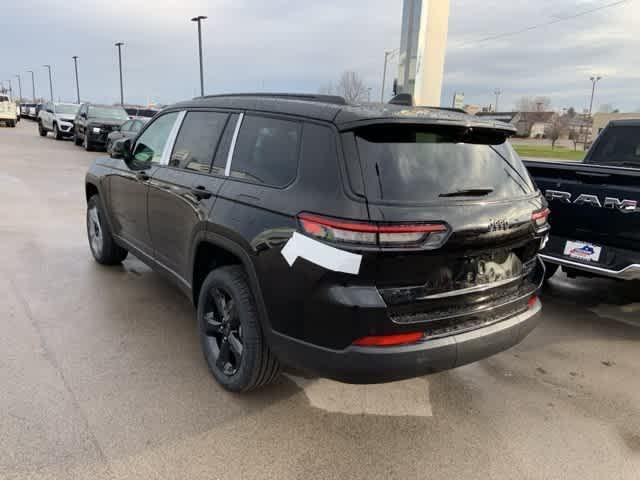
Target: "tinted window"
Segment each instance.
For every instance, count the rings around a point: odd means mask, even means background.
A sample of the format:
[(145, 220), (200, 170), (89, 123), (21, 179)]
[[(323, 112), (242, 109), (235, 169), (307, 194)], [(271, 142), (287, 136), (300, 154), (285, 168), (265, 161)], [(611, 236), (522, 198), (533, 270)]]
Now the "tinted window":
[[(363, 129), (356, 133), (356, 141), (362, 165), (369, 200), (414, 202), (439, 201), (452, 197), (461, 198), (502, 199), (522, 196), (535, 191), (529, 176), (520, 159), (509, 144), (494, 145), (482, 144), (479, 138), (477, 143), (464, 143), (457, 133), (444, 130), (436, 131), (406, 126), (382, 126)], [(471, 190), (477, 193), (467, 195), (457, 195), (461, 192)]]
[(157, 163), (161, 162), (163, 151), (178, 114), (177, 112), (172, 112), (158, 118), (145, 130), (136, 143), (133, 156), (137, 162), (143, 164), (152, 162)]
[(130, 130), (131, 132), (135, 132), (135, 133), (139, 132), (142, 128), (144, 124), (142, 121), (136, 120), (137, 121), (133, 121)]
[(296, 122), (256, 116), (245, 116), (240, 131), (236, 145), (231, 167), (231, 176), (248, 181), (279, 187), (285, 186), (295, 179), (297, 170), (300, 135), (300, 124)]
[(120, 128), (121, 131), (129, 131), (131, 128), (133, 122), (129, 121), (128, 121), (123, 124), (122, 125)]
[(189, 112), (184, 119), (169, 162), (170, 166), (208, 173), (221, 135), (224, 129), (229, 114), (210, 112)]
[(598, 142), (593, 153), (589, 158), (588, 163), (636, 167), (640, 167), (640, 126), (617, 126), (608, 128)]
[(114, 120), (128, 120), (128, 116), (126, 112), (123, 108), (119, 107), (111, 107), (91, 106), (89, 109), (89, 116), (95, 118), (100, 118)]

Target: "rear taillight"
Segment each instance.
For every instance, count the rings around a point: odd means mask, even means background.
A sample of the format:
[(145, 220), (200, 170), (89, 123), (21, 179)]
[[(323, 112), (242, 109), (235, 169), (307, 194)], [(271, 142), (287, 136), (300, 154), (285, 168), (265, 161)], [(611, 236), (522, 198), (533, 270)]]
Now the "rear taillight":
[(528, 301), (528, 307), (529, 309), (533, 308), (537, 305), (538, 301), (538, 297), (537, 295), (533, 295)]
[(387, 246), (414, 246), (418, 245), (428, 248), (437, 248), (445, 242), (449, 232), (448, 227), (442, 223), (418, 223), (384, 224), (351, 221), (332, 218), (311, 214), (303, 213), (298, 216), (303, 231), (312, 236), (329, 242), (348, 243), (372, 246), (378, 245)]
[(532, 215), (532, 220), (536, 225), (537, 227), (541, 227), (545, 225), (548, 221), (548, 218), (550, 214), (551, 213), (549, 208), (546, 208), (541, 210), (533, 212)]
[(424, 338), (424, 332), (413, 332), (411, 333), (406, 333), (390, 335), (376, 336), (369, 336), (361, 338), (352, 343), (353, 345), (360, 346), (375, 346), (379, 347), (404, 345), (409, 344), (416, 343)]

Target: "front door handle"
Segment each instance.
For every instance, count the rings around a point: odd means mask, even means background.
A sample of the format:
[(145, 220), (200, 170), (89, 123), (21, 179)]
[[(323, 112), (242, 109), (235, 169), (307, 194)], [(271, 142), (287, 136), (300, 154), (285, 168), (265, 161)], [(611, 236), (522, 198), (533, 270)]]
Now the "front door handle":
[(136, 179), (140, 181), (147, 181), (151, 178), (150, 177), (146, 172), (142, 171), (143, 172), (137, 172), (136, 175)]
[(207, 199), (211, 198), (212, 194), (212, 193), (207, 190), (204, 186), (198, 186), (191, 190), (192, 194), (199, 199)]

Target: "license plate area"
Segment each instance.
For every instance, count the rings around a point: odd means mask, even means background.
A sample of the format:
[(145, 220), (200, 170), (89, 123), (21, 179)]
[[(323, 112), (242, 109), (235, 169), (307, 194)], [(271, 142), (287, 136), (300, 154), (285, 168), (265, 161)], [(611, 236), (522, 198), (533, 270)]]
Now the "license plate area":
[(568, 257), (586, 262), (598, 262), (602, 254), (602, 247), (588, 242), (568, 240), (565, 244), (563, 254)]

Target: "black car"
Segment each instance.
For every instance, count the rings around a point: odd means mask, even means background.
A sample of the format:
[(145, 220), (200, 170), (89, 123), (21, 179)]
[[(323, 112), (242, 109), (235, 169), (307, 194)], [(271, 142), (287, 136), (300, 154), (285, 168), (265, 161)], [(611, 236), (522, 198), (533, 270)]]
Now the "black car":
[(110, 154), (113, 143), (117, 140), (125, 138), (131, 138), (136, 136), (140, 131), (144, 125), (148, 121), (147, 119), (143, 120), (139, 119), (137, 120), (129, 120), (124, 123), (116, 130), (109, 133), (107, 137), (106, 148), (106, 152)]
[(541, 255), (547, 265), (547, 277), (551, 277), (561, 266), (568, 276), (600, 276), (623, 280), (640, 280), (640, 119), (634, 120), (613, 120), (598, 136), (583, 162), (560, 162), (530, 161), (524, 162), (552, 207), (554, 213), (550, 219), (553, 227), (552, 235)]
[(99, 105), (87, 103), (82, 103), (74, 121), (74, 125), (73, 138), (76, 145), (83, 145), (86, 150), (103, 149), (106, 147), (108, 134), (118, 129), (121, 125), (129, 119), (125, 110), (120, 106)]
[(149, 122), (136, 138), (116, 142), (112, 158), (97, 158), (86, 176), (87, 224), (90, 248), (97, 262), (111, 266), (124, 260), (129, 251), (173, 280), (195, 304), (202, 348), (212, 374), (227, 390), (245, 391), (271, 382), (284, 364), (349, 383), (377, 383), (413, 377), (466, 364), (511, 347), (528, 334), (538, 322), (541, 305), (537, 295), (545, 270), (537, 254), (548, 233), (548, 206), (506, 138), (515, 132), (510, 125), (481, 120), (458, 113), (396, 106), (350, 106), (338, 97), (246, 94), (199, 98), (169, 107)]

